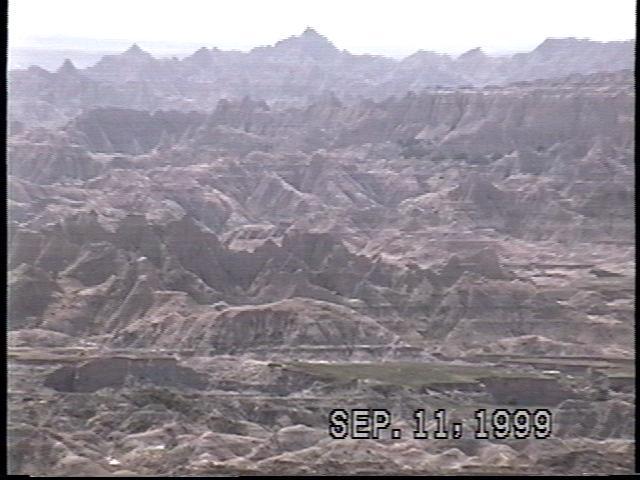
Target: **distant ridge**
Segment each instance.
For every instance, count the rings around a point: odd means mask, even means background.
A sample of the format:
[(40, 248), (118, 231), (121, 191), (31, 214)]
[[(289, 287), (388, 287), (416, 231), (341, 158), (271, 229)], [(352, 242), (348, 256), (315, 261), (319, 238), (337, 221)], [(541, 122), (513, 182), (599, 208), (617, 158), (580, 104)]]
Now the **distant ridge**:
[[(433, 87), (447, 87), (501, 85), (516, 82), (633, 69), (635, 41), (599, 42), (576, 38), (547, 39), (530, 52), (499, 56), (488, 55), (478, 46), (456, 57), (423, 49), (401, 60), (378, 55), (355, 55), (340, 49), (312, 27), (307, 27), (302, 33), (277, 41), (273, 45), (256, 47), (247, 52), (224, 50), (202, 46), (183, 58), (158, 58), (134, 43), (120, 53), (104, 55), (90, 67), (77, 69), (68, 54), (49, 77), (34, 69), (10, 70), (9, 77), (12, 93), (13, 117), (19, 121), (31, 116), (35, 97), (50, 104), (51, 118), (66, 119), (70, 114), (95, 106), (136, 108), (144, 110), (166, 109), (207, 111), (215, 107), (219, 99), (240, 99), (245, 97), (283, 104), (303, 105), (330, 92), (340, 102), (352, 102), (362, 98), (380, 99)], [(81, 89), (75, 85), (65, 86), (64, 76), (86, 78)], [(15, 109), (24, 104), (24, 113)], [(57, 111), (65, 111), (59, 118)]]
[[(560, 48), (567, 46), (576, 46), (582, 44), (598, 44), (606, 46), (635, 44), (635, 39), (604, 41), (594, 41), (587, 38), (565, 37), (549, 37), (532, 50), (528, 52), (520, 50), (494, 54), (486, 53), (483, 47), (479, 46), (457, 55), (459, 57), (479, 49), (486, 55), (490, 57), (503, 57), (529, 53), (542, 50)], [(269, 47), (273, 47), (284, 42), (297, 39), (309, 39), (324, 42), (333, 46), (332, 42), (325, 36), (319, 33), (315, 28), (309, 26), (299, 35), (295, 35), (281, 40), (270, 46), (257, 46), (243, 50), (235, 48), (225, 50), (227, 51), (249, 53), (253, 50)], [(180, 47), (164, 42), (145, 42), (145, 44), (156, 45), (152, 50), (163, 53), (150, 54), (157, 58), (167, 58), (176, 54), (185, 59), (193, 54), (188, 53), (187, 46)], [(402, 61), (421, 52), (429, 52), (454, 58), (454, 54), (433, 51), (427, 48), (421, 48), (412, 53), (401, 56), (392, 56), (381, 53), (351, 54), (355, 56), (368, 56), (373, 55)], [(73, 45), (87, 39), (74, 39), (74, 43), (69, 39), (64, 39), (63, 46), (59, 46), (61, 41), (54, 42), (51, 51), (71, 53), (75, 51)], [(116, 45), (122, 45), (122, 41), (106, 40), (99, 40), (105, 43), (105, 50), (120, 51)], [(136, 41), (123, 52), (139, 54), (148, 52), (140, 47)], [(13, 47), (10, 51), (10, 57), (14, 55), (14, 52), (33, 49), (29, 47)], [(47, 48), (42, 46), (42, 41), (36, 49), (40, 52), (46, 52)], [(195, 51), (209, 48), (205, 46), (195, 47)], [(95, 57), (95, 53), (84, 52), (84, 55)], [(209, 47), (217, 51), (218, 47)], [(38, 65), (45, 68), (50, 69), (42, 65)], [(77, 50), (78, 54), (83, 51)]]

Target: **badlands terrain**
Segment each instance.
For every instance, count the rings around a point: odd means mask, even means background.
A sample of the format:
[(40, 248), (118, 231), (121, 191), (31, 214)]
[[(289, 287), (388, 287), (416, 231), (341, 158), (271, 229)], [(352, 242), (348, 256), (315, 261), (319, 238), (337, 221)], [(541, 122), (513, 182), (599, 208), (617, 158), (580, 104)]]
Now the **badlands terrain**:
[[(633, 41), (601, 43), (574, 39), (548, 39), (532, 52), (493, 58), (476, 49), (456, 58), (423, 50), (401, 61), (344, 52), (310, 28), (302, 34), (246, 53), (204, 48), (183, 59), (157, 59), (136, 46), (79, 70), (68, 60), (54, 73), (36, 66), (9, 72), (8, 204), (9, 270), (9, 403), (8, 452), (10, 473), (43, 475), (390, 474), (549, 474), (628, 473), (634, 469), (634, 319), (635, 277)], [(548, 409), (554, 417), (549, 438), (474, 439), (476, 409)], [(333, 439), (329, 434), (329, 413), (335, 408), (388, 408), (402, 439)], [(415, 409), (441, 409), (464, 425), (463, 439), (413, 439)]]

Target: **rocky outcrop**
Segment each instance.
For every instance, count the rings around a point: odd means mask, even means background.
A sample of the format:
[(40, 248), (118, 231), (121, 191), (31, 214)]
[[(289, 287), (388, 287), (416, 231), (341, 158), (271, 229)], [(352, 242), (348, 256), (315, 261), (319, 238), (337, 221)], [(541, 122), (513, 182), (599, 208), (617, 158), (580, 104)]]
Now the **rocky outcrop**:
[(89, 154), (87, 150), (73, 144), (63, 136), (54, 137), (45, 142), (37, 142), (28, 137), (18, 138), (9, 142), (8, 155), (13, 159), (8, 170), (9, 174), (40, 184), (51, 184), (67, 179), (73, 179), (86, 180), (101, 173), (103, 169), (103, 165)]
[(13, 329), (37, 326), (41, 321), (41, 316), (56, 294), (60, 292), (60, 288), (52, 278), (42, 269), (23, 263), (9, 273), (8, 292), (8, 309), (11, 313), (8, 328)]
[(632, 405), (620, 400), (615, 400), (594, 403), (582, 400), (566, 400), (559, 405), (559, 424), (557, 428), (557, 434), (562, 437), (570, 437), (592, 436), (599, 439), (624, 437), (632, 432), (632, 425), (622, 419), (632, 416)]
[[(524, 252), (497, 238), (517, 239), (536, 251), (531, 242), (631, 241), (632, 232), (622, 217), (630, 207), (629, 166), (633, 138), (629, 113), (631, 94), (623, 76), (600, 75), (577, 84), (542, 82), (487, 91), (427, 93), (381, 102), (363, 102), (357, 107), (326, 101), (310, 109), (274, 109), (259, 101), (223, 102), (201, 123), (189, 124), (197, 115), (119, 111), (111, 118), (108, 110), (89, 112), (66, 128), (68, 136), (91, 138), (89, 125), (105, 126), (114, 138), (133, 133), (144, 136), (164, 119), (174, 119), (184, 133), (170, 138), (171, 148), (158, 148), (147, 154), (128, 153), (127, 162), (102, 157), (104, 172), (86, 181), (83, 188), (56, 184), (39, 187), (35, 179), (16, 179), (10, 192), (14, 211), (24, 223), (13, 230), (12, 267), (26, 262), (63, 278), (65, 295), (79, 295), (76, 302), (51, 303), (45, 324), (57, 331), (116, 332), (158, 311), (165, 316), (175, 302), (206, 307), (223, 301), (236, 306), (270, 303), (298, 297), (347, 307), (410, 338), (441, 342), (440, 348), (480, 348), (501, 331), (514, 338), (541, 335), (562, 351), (593, 352), (588, 346), (572, 348), (571, 328), (581, 329), (584, 342), (605, 328), (599, 319), (584, 321), (572, 310), (582, 305), (577, 299), (566, 305), (546, 293), (545, 282), (557, 274), (543, 269), (537, 277), (505, 265)], [(286, 146), (285, 151), (243, 153), (218, 142), (208, 132), (221, 126)], [(607, 102), (610, 113), (602, 119), (585, 112), (564, 127), (566, 139), (550, 138), (544, 99), (567, 106), (579, 102), (581, 112), (601, 111)], [(425, 149), (422, 158), (404, 156), (401, 149), (386, 149), (388, 158), (368, 158), (374, 150), (354, 145), (368, 139), (383, 148), (410, 134)], [(629, 332), (628, 316), (621, 307), (593, 306), (588, 310), (603, 319), (612, 314), (622, 322), (610, 327), (605, 346), (613, 347)], [(306, 129), (324, 127), (325, 149), (307, 153), (294, 150)], [(141, 120), (138, 133), (111, 121), (120, 114)], [(603, 288), (574, 282), (560, 273), (574, 293)], [(513, 113), (518, 111), (529, 134), (519, 139)], [(619, 288), (607, 292), (612, 301), (623, 301), (629, 289)], [(45, 131), (32, 132), (24, 139), (56, 138)], [(141, 324), (130, 340), (117, 340), (128, 346), (140, 341)], [(629, 278), (623, 275), (610, 280), (622, 286)], [(470, 327), (479, 333), (473, 342), (465, 332)], [(614, 181), (598, 172), (604, 168), (613, 173)], [(594, 227), (603, 220), (612, 226), (608, 230)], [(461, 143), (451, 141), (459, 134), (470, 138)], [(87, 140), (83, 149), (103, 148)], [(593, 130), (590, 139), (574, 132)], [(527, 350), (526, 344), (503, 347)], [(264, 225), (258, 234), (249, 225)], [(503, 132), (486, 133), (500, 125)], [(218, 318), (215, 308), (207, 318)]]
[(137, 381), (162, 386), (170, 386), (184, 388), (202, 389), (207, 385), (204, 377), (188, 367), (180, 366), (174, 358), (145, 359), (118, 357), (111, 358), (101, 358), (89, 361), (77, 366), (63, 367), (49, 374), (45, 380), (45, 386), (64, 392), (93, 392), (103, 388), (123, 388), (126, 381)]
[[(633, 141), (632, 83), (631, 72), (621, 77), (600, 75), (598, 85), (607, 85), (604, 89), (594, 85), (586, 77), (573, 85), (557, 86), (550, 81), (488, 90), (483, 89), (449, 92), (427, 91), (419, 95), (412, 94), (378, 103), (365, 101), (352, 105), (318, 103), (305, 108), (273, 111), (265, 103), (246, 99), (239, 102), (221, 101), (206, 119), (198, 113), (158, 112), (153, 114), (121, 109), (101, 109), (88, 112), (67, 126), (68, 135), (91, 150), (105, 152), (143, 153), (162, 146), (186, 142), (196, 148), (233, 156), (259, 152), (348, 148), (355, 145), (391, 142), (403, 146), (403, 156), (435, 161), (451, 158), (476, 166), (496, 163), (504, 170), (526, 174), (539, 174), (556, 169), (561, 165), (551, 159), (565, 150), (565, 155), (578, 155), (595, 168), (615, 170), (615, 165), (603, 166), (603, 152), (615, 145), (629, 149)], [(297, 186), (305, 193), (310, 188), (303, 183)], [(583, 165), (574, 174), (586, 175)]]
[(230, 308), (221, 313), (214, 321), (215, 331), (211, 337), (211, 345), (223, 351), (236, 351), (248, 348), (262, 348), (299, 345), (356, 345), (387, 344), (393, 340), (393, 335), (375, 322), (348, 309), (322, 302), (298, 299), (294, 298), (280, 303), (250, 308)]
[(147, 152), (153, 149), (178, 143), (184, 134), (198, 125), (204, 120), (204, 116), (196, 113), (166, 112), (158, 112), (152, 113), (120, 108), (103, 108), (90, 111), (78, 117), (67, 127), (75, 141), (92, 151), (111, 153), (127, 153), (135, 155)]
[(520, 378), (515, 377), (511, 378), (484, 378), (479, 380), (484, 384), (496, 403), (501, 405), (528, 406), (556, 406), (568, 399), (575, 398), (577, 394), (566, 387), (560, 384), (557, 379), (551, 378), (543, 378), (527, 377)]

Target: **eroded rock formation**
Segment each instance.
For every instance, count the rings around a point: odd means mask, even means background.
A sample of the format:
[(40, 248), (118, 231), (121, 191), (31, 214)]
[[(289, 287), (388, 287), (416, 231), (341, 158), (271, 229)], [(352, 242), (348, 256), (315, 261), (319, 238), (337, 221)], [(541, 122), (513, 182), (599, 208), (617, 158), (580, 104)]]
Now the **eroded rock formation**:
[[(66, 61), (56, 73), (36, 68), (11, 73), (8, 197), (9, 228), (10, 462), (14, 473), (63, 475), (313, 473), (618, 473), (631, 471), (634, 359), (634, 94), (628, 42), (602, 44), (574, 39), (546, 41), (533, 52), (497, 59), (475, 49), (456, 59), (423, 51), (398, 62), (380, 57), (349, 55), (310, 29), (302, 35), (246, 53), (203, 49), (182, 60), (158, 60), (136, 46), (82, 71)], [(450, 413), (472, 433), (475, 410), (481, 407), (549, 408), (558, 428), (548, 440), (454, 439), (430, 442), (411, 438), (414, 409), (450, 405)], [(338, 441), (327, 437), (327, 414), (334, 408), (375, 408), (390, 408), (396, 426), (407, 431), (401, 440)], [(248, 63), (262, 74), (243, 81)]]

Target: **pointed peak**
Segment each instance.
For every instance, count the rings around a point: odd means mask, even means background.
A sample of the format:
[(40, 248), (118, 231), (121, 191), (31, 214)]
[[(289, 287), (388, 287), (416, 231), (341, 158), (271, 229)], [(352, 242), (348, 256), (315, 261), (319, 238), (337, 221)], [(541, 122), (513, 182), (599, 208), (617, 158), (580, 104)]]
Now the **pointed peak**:
[(71, 60), (67, 58), (68, 59), (65, 59), (61, 66), (58, 68), (57, 73), (77, 73), (77, 69)]
[(186, 58), (208, 57), (210, 53), (210, 50), (206, 47), (203, 46), (198, 49)]
[(330, 46), (331, 48), (335, 49), (335, 47), (331, 41), (325, 36), (319, 33), (315, 29), (311, 27), (307, 27), (299, 36), (295, 36), (290, 38), (297, 40), (306, 44), (322, 44), (326, 46)]
[(138, 43), (134, 43), (124, 53), (128, 55), (149, 55), (149, 54), (140, 48), (137, 44)]
[(28, 67), (27, 71), (33, 74), (37, 74), (43, 76), (49, 75), (51, 72), (39, 66), (35, 65), (32, 65)]
[(485, 57), (486, 55), (482, 49), (480, 48), (482, 47), (477, 47), (472, 49), (471, 49), (466, 52), (462, 54), (457, 58), (461, 59), (466, 58), (481, 57)]
[(204, 66), (211, 64), (212, 56), (211, 58), (212, 51), (205, 47), (201, 47), (188, 57), (187, 56), (187, 60), (199, 65)]
[(315, 29), (309, 26), (308, 26), (301, 35), (301, 36), (314, 37), (322, 37)]
[(209, 59), (211, 55), (212, 52), (213, 51), (205, 47), (202, 47), (197, 50), (191, 55), (191, 58), (200, 59)]
[(324, 36), (318, 33), (309, 26), (301, 35), (287, 38), (276, 43), (274, 47), (277, 49), (294, 49), (306, 55), (317, 58), (332, 56), (339, 53), (339, 50)]

